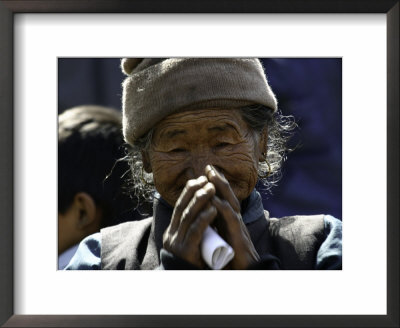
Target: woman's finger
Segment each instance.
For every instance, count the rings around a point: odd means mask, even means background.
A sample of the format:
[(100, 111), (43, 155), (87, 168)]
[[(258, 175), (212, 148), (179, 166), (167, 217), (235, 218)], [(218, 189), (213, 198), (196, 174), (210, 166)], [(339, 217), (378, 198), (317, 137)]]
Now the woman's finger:
[(259, 261), (259, 256), (253, 244), (247, 229), (242, 220), (240, 214), (235, 212), (226, 200), (221, 200), (218, 196), (214, 196), (211, 201), (211, 202), (216, 208), (222, 218), (223, 236), (230, 245), (231, 245), (235, 252), (235, 256), (231, 263), (231, 267), (234, 269), (245, 269), (253, 263)]
[(189, 228), (186, 234), (185, 243), (190, 243), (194, 245), (200, 245), (201, 241), (202, 241), (204, 232), (210, 224), (217, 217), (217, 211), (214, 205), (209, 205), (207, 209), (201, 212), (196, 219)]
[(224, 226), (230, 233), (234, 233), (235, 229), (239, 226), (241, 227), (241, 231), (245, 234), (248, 239), (251, 240), (250, 234), (249, 233), (240, 215), (233, 210), (228, 202), (220, 199), (216, 194), (212, 199), (211, 202), (217, 209), (221, 214), (225, 222)]
[(187, 232), (190, 227), (197, 221), (199, 215), (207, 208), (209, 203), (211, 199), (215, 194), (215, 186), (211, 183), (207, 183), (205, 186), (199, 189), (194, 193), (193, 197), (186, 208), (183, 212), (181, 217), (180, 224), (178, 230), (178, 239), (183, 241), (186, 237)]
[(212, 165), (207, 165), (205, 171), (208, 181), (212, 182), (215, 186), (217, 190), (221, 195), (223, 199), (227, 200), (232, 208), (235, 212), (240, 213), (240, 204), (233, 191), (229, 183), (222, 173), (218, 172)]
[(211, 200), (211, 204), (215, 206), (217, 210), (221, 215), (225, 222), (225, 226), (230, 230), (228, 231), (235, 231), (240, 224), (240, 219), (237, 214), (231, 206), (229, 202), (225, 200), (221, 200), (217, 195), (214, 195)]
[(177, 230), (180, 224), (181, 218), (184, 211), (187, 207), (192, 198), (196, 191), (203, 187), (208, 181), (205, 176), (201, 176), (196, 179), (188, 180), (182, 192), (175, 205), (171, 220), (170, 227), (169, 229), (173, 232)]

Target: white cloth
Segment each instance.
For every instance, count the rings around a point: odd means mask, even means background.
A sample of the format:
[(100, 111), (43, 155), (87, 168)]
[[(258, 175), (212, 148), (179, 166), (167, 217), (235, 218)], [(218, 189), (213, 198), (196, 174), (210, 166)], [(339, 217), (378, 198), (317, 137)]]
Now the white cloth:
[(63, 270), (69, 263), (72, 257), (73, 257), (77, 250), (79, 245), (79, 243), (64, 251), (62, 254), (59, 255), (58, 260), (58, 270)]
[(204, 233), (203, 238), (201, 245), (201, 249), (202, 255), (204, 260), (211, 269), (217, 270), (221, 269), (227, 265), (231, 261), (234, 256), (234, 251), (230, 245), (218, 235), (216, 231), (208, 226)]

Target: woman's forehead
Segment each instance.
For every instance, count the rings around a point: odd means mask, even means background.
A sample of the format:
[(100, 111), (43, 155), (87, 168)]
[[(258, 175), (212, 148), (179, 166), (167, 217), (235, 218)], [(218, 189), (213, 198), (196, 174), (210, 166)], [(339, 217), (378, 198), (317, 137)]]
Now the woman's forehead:
[(177, 113), (170, 115), (157, 124), (155, 131), (156, 134), (172, 136), (189, 132), (194, 129), (200, 129), (205, 132), (222, 132), (231, 130), (239, 133), (242, 128), (246, 125), (238, 110), (234, 109), (202, 109), (200, 110), (194, 110)]

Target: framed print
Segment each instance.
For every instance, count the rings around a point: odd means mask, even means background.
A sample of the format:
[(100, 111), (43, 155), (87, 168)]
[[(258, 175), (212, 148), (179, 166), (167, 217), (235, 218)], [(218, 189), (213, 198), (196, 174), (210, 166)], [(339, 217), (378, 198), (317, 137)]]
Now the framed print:
[[(6, 327), (17, 326), (173, 326), (184, 327), (205, 326), (326, 327), (330, 326), (379, 327), (397, 327), (399, 323), (398, 261), (399, 255), (398, 226), (399, 116), (398, 89), (399, 1), (293, 1), (245, 3), (238, 1), (227, 3), (198, 2), (190, 6), (184, 1), (169, 2), (103, 1), (90, 2), (52, 1), (0, 1), (0, 60), (2, 64), (1, 85), (0, 191), (1, 199), (0, 242), (0, 323)], [(210, 53), (216, 56), (299, 57), (341, 57), (343, 65), (343, 176), (344, 268), (339, 274), (287, 273), (263, 275), (257, 272), (247, 277), (245, 272), (203, 276), (190, 273), (143, 271), (129, 275), (124, 272), (57, 272), (53, 264), (55, 237), (49, 237), (53, 228), (50, 217), (55, 213), (55, 150), (57, 103), (57, 63), (59, 57), (129, 57), (133, 48), (138, 57), (143, 56), (177, 54), (173, 47), (178, 43), (182, 44), (179, 53), (185, 56), (205, 56)], [(256, 279), (265, 280), (256, 294), (253, 283)], [(184, 284), (193, 281), (194, 294), (189, 294)], [(258, 43), (261, 36), (268, 35), (269, 47), (266, 42)], [(228, 286), (238, 285), (241, 292), (236, 292)], [(262, 33), (252, 40), (255, 28)], [(216, 12), (235, 14), (215, 16)], [(35, 110), (26, 110), (33, 105)], [(220, 295), (213, 294), (219, 289)]]

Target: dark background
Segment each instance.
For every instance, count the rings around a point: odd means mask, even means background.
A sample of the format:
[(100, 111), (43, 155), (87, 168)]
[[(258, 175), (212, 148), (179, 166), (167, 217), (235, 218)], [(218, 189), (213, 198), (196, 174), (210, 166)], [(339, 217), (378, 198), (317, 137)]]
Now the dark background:
[[(299, 126), (296, 136), (292, 140), (291, 145), (298, 145), (295, 151), (290, 154), (283, 167), (283, 177), (279, 185), (272, 190), (272, 194), (263, 194), (264, 206), (275, 217), (299, 214), (330, 214), (340, 219), (342, 218), (342, 62), (340, 58), (274, 58), (262, 60), (270, 84), (278, 99), (278, 105), (284, 115), (294, 115)], [(119, 67), (120, 58), (58, 58), (58, 113), (76, 105), (93, 104), (121, 108), (121, 84), (124, 78)]]

